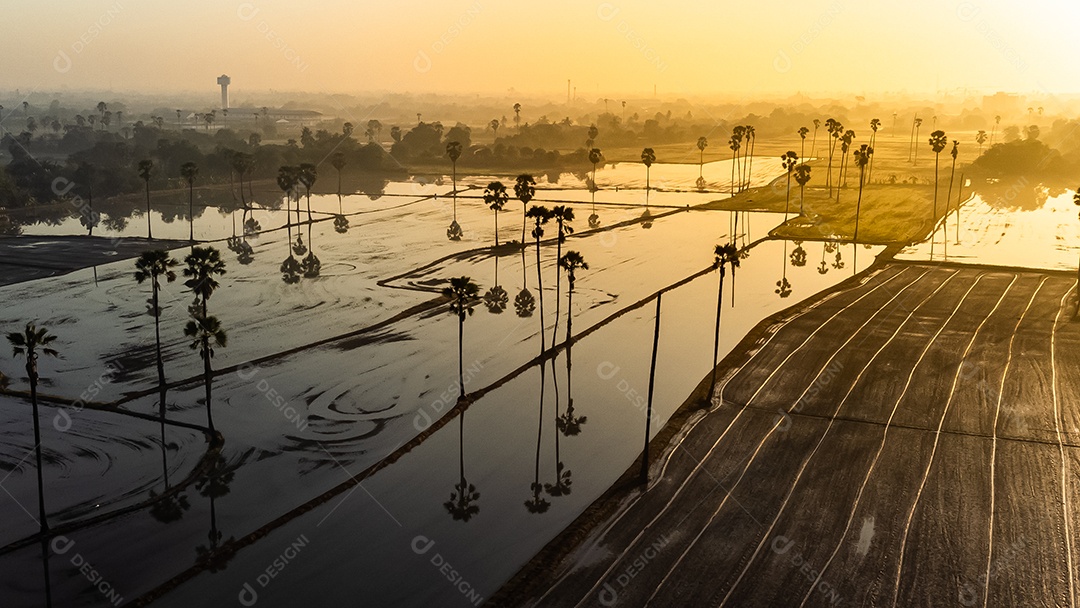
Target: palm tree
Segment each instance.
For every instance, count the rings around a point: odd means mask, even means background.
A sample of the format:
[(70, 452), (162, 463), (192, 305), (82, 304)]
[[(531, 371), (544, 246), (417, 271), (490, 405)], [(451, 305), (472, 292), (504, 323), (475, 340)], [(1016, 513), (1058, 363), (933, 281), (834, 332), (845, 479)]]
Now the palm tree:
[(804, 191), (806, 183), (808, 183), (811, 177), (811, 167), (804, 162), (795, 167), (795, 179), (800, 187), (800, 216), (805, 218), (804, 203)]
[(588, 128), (587, 133), (588, 138), (586, 144), (586, 148), (592, 148), (594, 143), (598, 136), (599, 132), (594, 123)]
[(932, 150), (935, 154), (935, 184), (933, 201), (932, 231), (931, 242), (931, 251), (933, 251), (934, 234), (936, 235), (938, 189), (939, 180), (938, 177), (938, 171), (940, 152), (944, 150), (948, 142), (945, 132), (941, 130), (936, 130), (930, 135), (929, 144)]
[(212, 394), (212, 374), (211, 359), (214, 355), (214, 347), (227, 347), (227, 336), (218, 319), (213, 316), (194, 315), (184, 328), (184, 335), (192, 339), (191, 346), (192, 350), (198, 350), (203, 361), (204, 371), (205, 400), (207, 409), (208, 427), (211, 433), (216, 432), (212, 416), (211, 398)]
[(520, 131), (520, 117), (521, 105), (522, 104), (518, 103), (513, 104), (514, 118), (515, 127)]
[(790, 206), (790, 183), (793, 170), (798, 163), (798, 155), (793, 151), (789, 151), (781, 156), (782, 166), (785, 170), (786, 174), (786, 193), (785, 216), (785, 221), (787, 220)]
[(813, 122), (814, 127), (812, 143), (811, 157), (813, 157), (815, 153), (816, 149), (816, 135), (819, 129), (821, 123), (819, 119), (814, 119)]
[(498, 236), (498, 214), (503, 208), (509, 199), (508, 193), (505, 186), (500, 181), (493, 181), (484, 189), (483, 199), (485, 203), (494, 213), (495, 237), (495, 247), (499, 247)]
[(859, 150), (854, 151), (855, 162), (860, 171), (860, 181), (856, 212), (856, 221), (853, 241), (857, 242), (861, 209), (861, 201), (863, 190), (864, 180), (863, 178), (868, 164), (872, 158), (874, 152), (873, 148), (866, 144), (862, 144)]
[(839, 190), (847, 184), (847, 171), (848, 167), (847, 158), (847, 154), (856, 136), (855, 132), (849, 129), (845, 131), (841, 139), (841, 148), (842, 154), (841, 165), (838, 180), (838, 193), (837, 197), (839, 201)]
[(23, 332), (8, 333), (7, 339), (13, 348), (13, 356), (25, 356), (25, 366), (30, 386), (30, 393), (33, 415), (33, 425), (37, 475), (39, 516), (40, 531), (44, 534), (49, 530), (45, 510), (40, 426), (37, 399), (38, 367), (38, 351), (47, 356), (58, 357), (60, 353), (49, 346), (57, 337), (49, 334), (46, 328), (38, 328), (32, 323), (27, 323)]
[(539, 206), (533, 205), (528, 211), (526, 215), (528, 217), (534, 219), (535, 225), (532, 234), (535, 240), (536, 246), (536, 257), (537, 263), (539, 311), (541, 326), (540, 337), (541, 335), (541, 353), (546, 352), (544, 329), (543, 294), (541, 264), (541, 240), (544, 234), (543, 224), (545, 224), (553, 217), (552, 211), (543, 206)]
[(1001, 115), (995, 115), (994, 120), (995, 120), (994, 125), (991, 132), (989, 141), (989, 145), (992, 146), (993, 144), (997, 126), (1000, 124), (1001, 119)]
[(842, 129), (842, 125), (834, 119), (830, 118), (825, 121), (827, 132), (830, 138), (829, 145), (829, 155), (826, 184), (828, 189), (828, 195), (832, 197), (832, 189), (831, 170), (836, 142)]
[(801, 139), (800, 157), (805, 159), (805, 139), (809, 133), (809, 129), (804, 126), (799, 128), (797, 132)]
[(278, 172), (276, 180), (279, 187), (283, 192), (286, 198), (287, 224), (291, 226), (291, 195), (298, 181), (298, 168), (291, 166), (280, 166)]
[(911, 162), (913, 158), (914, 151), (916, 138), (915, 134), (916, 124), (917, 122), (921, 122), (916, 113), (913, 118), (911, 132), (909, 136), (909, 157), (908, 161)]
[(656, 160), (654, 149), (646, 147), (641, 151), (641, 161), (646, 167), (646, 175), (647, 179), (646, 186), (646, 203), (648, 208), (648, 198), (650, 187), (650, 180), (651, 166)]
[(713, 362), (710, 385), (709, 398), (710, 402), (716, 385), (716, 370), (718, 362), (719, 337), (723, 296), (723, 290), (726, 264), (731, 266), (733, 272), (741, 264), (737, 247), (732, 243), (722, 245), (716, 245), (714, 250), (715, 258), (714, 266), (719, 269), (719, 282), (715, 331), (714, 336), (714, 345)]
[(558, 266), (567, 272), (568, 278), (568, 318), (566, 338), (567, 345), (571, 342), (572, 297), (576, 279), (575, 272), (579, 269), (587, 270), (589, 267), (581, 254), (577, 251), (569, 250), (565, 255), (559, 258)]
[[(180, 263), (170, 256), (168, 251), (163, 250), (144, 251), (135, 262), (136, 271), (134, 277), (139, 285), (149, 279), (152, 287), (148, 313), (154, 317), (156, 345), (156, 363), (160, 387), (164, 391), (165, 383), (165, 378), (161, 348), (160, 323), (161, 310), (159, 297), (160, 289), (160, 281), (163, 276), (168, 284), (176, 280), (176, 273), (172, 269)], [(165, 417), (165, 403), (163, 399), (160, 404), (160, 415), (163, 422)]]
[[(316, 165), (309, 163), (302, 163), (299, 167), (297, 178), (300, 183), (304, 185), (306, 194), (308, 221), (310, 223), (312, 219), (310, 204), (310, 193), (311, 189), (316, 182), (318, 177), (317, 169)], [(298, 213), (299, 216), (299, 208)]]
[[(451, 228), (454, 234), (460, 233), (460, 228), (458, 224), (455, 231), (456, 219), (456, 198), (457, 194), (456, 179), (456, 163), (462, 153), (462, 146), (460, 142), (456, 141), (451, 141), (446, 144), (446, 153), (452, 164), (453, 194), (452, 192), (453, 204), (453, 216)], [(459, 236), (452, 240), (457, 240), (461, 237)]]
[(464, 398), (463, 353), (463, 328), (466, 317), (474, 312), (474, 306), (478, 302), (479, 286), (467, 276), (450, 279), (450, 286), (443, 288), (442, 295), (450, 300), (449, 313), (457, 315), (459, 322), (459, 400)]
[[(869, 146), (872, 150), (876, 145), (876, 136), (881, 124), (880, 119), (875, 118), (870, 121), (870, 126), (872, 130)], [(870, 164), (867, 170), (867, 183), (872, 179), (873, 161), (873, 155), (871, 155)]]
[(979, 152), (980, 156), (984, 144), (987, 140), (987, 133), (983, 130), (978, 130), (976, 137), (976, 141), (979, 145)]
[[(570, 224), (574, 219), (574, 213), (571, 207), (562, 205), (554, 206), (551, 212), (551, 218), (555, 220), (557, 224), (557, 250), (556, 261), (560, 260), (562, 256), (561, 251), (561, 246), (565, 242), (568, 235), (573, 233), (573, 229)], [(557, 335), (557, 330), (559, 318), (558, 309), (560, 305), (561, 287), (561, 276), (557, 271), (556, 296), (557, 314), (553, 331), (553, 346)]]
[(746, 188), (750, 188), (750, 183), (752, 176), (752, 171), (753, 151), (756, 141), (756, 131), (754, 127), (749, 125), (745, 127), (745, 134), (748, 144), (747, 148), (744, 154), (746, 170), (746, 176), (745, 180)]
[(500, 126), (499, 119), (492, 119), (489, 123), (489, 127), (493, 132), (493, 141), (497, 139), (497, 131)]
[(590, 188), (592, 204), (591, 214), (588, 220), (591, 227), (595, 228), (599, 226), (599, 219), (596, 213), (595, 202), (595, 194), (598, 189), (596, 178), (597, 165), (604, 160), (601, 150), (598, 148), (591, 148), (588, 157), (593, 166), (593, 176)]
[(520, 174), (516, 179), (514, 190), (515, 195), (523, 204), (523, 219), (521, 244), (524, 252), (525, 245), (527, 216), (527, 209), (530, 202), (535, 197), (536, 187), (535, 189), (536, 182), (532, 175), (528, 174)]
[[(914, 122), (915, 132), (915, 141), (917, 142), (918, 137), (918, 133), (922, 123), (923, 122), (921, 118), (916, 118)], [(917, 143), (914, 147), (913, 166), (917, 166), (917, 157), (918, 147)]]
[(703, 155), (704, 151), (708, 146), (708, 139), (703, 136), (698, 138), (696, 145), (699, 150), (699, 180), (703, 180)]
[(185, 162), (180, 169), (181, 176), (186, 180), (189, 186), (189, 242), (194, 243), (193, 230), (193, 184), (197, 175), (199, 170), (197, 165), (193, 162)]
[[(952, 162), (948, 194), (946, 200), (946, 217), (948, 216), (951, 199), (951, 192), (953, 188), (955, 174), (956, 162), (958, 154), (959, 141), (953, 140), (953, 146), (950, 154), (952, 158)], [(947, 221), (945, 224), (945, 237), (946, 256), (947, 254)], [(959, 217), (959, 200), (958, 202), (958, 219)], [(959, 219), (957, 221), (959, 225)]]
[[(736, 175), (740, 176), (739, 182), (741, 182), (741, 169), (739, 161), (740, 157), (739, 152), (742, 148), (742, 144), (745, 134), (745, 127), (740, 125), (733, 128), (732, 137), (736, 145), (734, 153), (733, 164), (732, 168)], [(738, 186), (737, 191), (741, 191), (741, 183), (739, 183)]]
[(214, 277), (225, 274), (225, 262), (221, 259), (219, 250), (212, 247), (194, 247), (184, 260), (187, 266), (182, 272), (183, 276), (189, 279), (183, 284), (193, 292), (195, 298), (190, 309), (193, 314), (204, 317), (208, 317), (208, 300), (220, 285)]
[(153, 166), (153, 160), (146, 159), (138, 162), (138, 173), (145, 183), (145, 188), (147, 207), (148, 240), (153, 240), (151, 224), (151, 217), (150, 196), (149, 183)]

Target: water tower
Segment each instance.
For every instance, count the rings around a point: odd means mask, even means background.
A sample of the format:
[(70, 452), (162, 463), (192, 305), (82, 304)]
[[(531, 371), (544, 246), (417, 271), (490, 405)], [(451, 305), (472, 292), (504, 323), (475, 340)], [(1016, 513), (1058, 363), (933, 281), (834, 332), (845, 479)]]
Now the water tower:
[(219, 84), (221, 88), (221, 109), (229, 109), (228, 85), (232, 82), (229, 76), (223, 74), (217, 78), (217, 84)]

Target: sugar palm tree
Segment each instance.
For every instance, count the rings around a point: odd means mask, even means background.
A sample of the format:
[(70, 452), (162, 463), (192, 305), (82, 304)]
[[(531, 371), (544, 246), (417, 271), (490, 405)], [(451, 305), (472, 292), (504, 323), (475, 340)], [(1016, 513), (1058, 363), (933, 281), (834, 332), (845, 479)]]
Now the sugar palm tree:
[(500, 123), (498, 119), (492, 119), (489, 123), (489, 127), (493, 132), (493, 140), (497, 140), (497, 131), (500, 127)]
[(650, 187), (650, 178), (651, 166), (656, 160), (656, 156), (654, 150), (651, 148), (644, 148), (641, 153), (641, 160), (646, 168), (646, 175), (647, 179), (646, 186), (646, 203), (648, 207), (648, 199)]
[(912, 162), (915, 145), (916, 137), (915, 135), (916, 123), (921, 122), (916, 113), (913, 118), (911, 130), (909, 137), (909, 155), (908, 162)]
[[(876, 147), (876, 136), (881, 124), (880, 119), (875, 118), (870, 121), (870, 126), (872, 131), (869, 146), (871, 149)], [(867, 170), (867, 183), (872, 179), (873, 161), (873, 155), (871, 155), (870, 164)]]
[(816, 135), (819, 129), (821, 123), (819, 119), (814, 119), (813, 122), (814, 127), (812, 143), (811, 157), (815, 157), (814, 156), (816, 149)]
[(39, 328), (32, 323), (27, 323), (23, 332), (8, 333), (7, 339), (13, 348), (13, 357), (25, 356), (25, 367), (29, 383), (33, 418), (33, 426), (37, 476), (39, 519), (40, 530), (43, 534), (48, 531), (48, 526), (44, 503), (44, 491), (40, 425), (37, 399), (38, 369), (38, 359), (39, 353), (47, 356), (58, 357), (60, 353), (49, 345), (57, 338), (43, 327)]
[(479, 299), (479, 287), (468, 275), (450, 279), (450, 285), (442, 289), (442, 295), (450, 300), (449, 313), (457, 315), (459, 322), (458, 340), (459, 344), (459, 399), (464, 398), (463, 353), (463, 328), (466, 317), (474, 313), (474, 308)]
[(451, 160), (452, 166), (453, 200), (453, 220), (456, 221), (456, 196), (457, 192), (456, 181), (456, 163), (462, 153), (462, 145), (456, 141), (451, 141), (446, 144), (446, 155)]
[(534, 220), (535, 225), (531, 235), (535, 238), (536, 248), (536, 262), (538, 279), (537, 283), (538, 287), (539, 312), (541, 327), (540, 335), (541, 337), (541, 353), (546, 352), (544, 329), (543, 292), (542, 283), (541, 260), (541, 240), (544, 234), (544, 230), (543, 225), (547, 223), (552, 217), (552, 211), (543, 206), (539, 206), (533, 205), (528, 211), (526, 215)]
[(987, 140), (987, 133), (983, 130), (978, 130), (976, 137), (976, 141), (979, 145), (979, 153), (981, 156), (982, 149)]
[(997, 128), (1000, 123), (1001, 119), (1001, 115), (995, 115), (994, 120), (994, 125), (992, 128), (989, 141), (989, 145), (993, 145), (995, 133)]
[(790, 185), (792, 173), (795, 167), (798, 163), (798, 155), (793, 151), (789, 151), (781, 156), (782, 166), (785, 170), (786, 174), (786, 192), (785, 215), (785, 221), (787, 220), (790, 206)]
[(734, 157), (733, 169), (738, 177), (737, 192), (742, 190), (741, 180), (742, 170), (741, 172), (740, 153), (743, 147), (742, 145), (745, 135), (745, 127), (740, 125), (733, 127), (732, 138), (735, 140), (736, 146)]
[(861, 209), (861, 201), (863, 190), (864, 179), (863, 178), (868, 164), (872, 158), (874, 152), (873, 148), (866, 144), (862, 144), (859, 149), (854, 152), (854, 156), (856, 164), (860, 171), (860, 178), (859, 191), (856, 210), (856, 220), (853, 240), (857, 242)]
[(153, 160), (145, 159), (138, 162), (138, 173), (145, 183), (145, 188), (147, 208), (147, 212), (148, 240), (152, 240), (152, 238), (150, 195), (149, 183), (153, 166)]
[(516, 179), (514, 189), (515, 196), (523, 203), (523, 218), (521, 243), (523, 251), (526, 245), (525, 242), (526, 235), (527, 213), (528, 206), (530, 202), (535, 196), (536, 188), (535, 189), (536, 182), (532, 175), (528, 174), (520, 174)]
[(194, 314), (204, 317), (208, 317), (208, 301), (219, 285), (215, 277), (225, 275), (225, 262), (221, 259), (220, 252), (212, 247), (194, 247), (184, 260), (186, 266), (181, 273), (187, 279), (184, 284), (194, 294), (194, 300), (190, 310)]
[[(561, 248), (568, 235), (573, 233), (573, 229), (570, 224), (574, 219), (574, 213), (571, 207), (562, 205), (554, 206), (551, 212), (551, 218), (555, 220), (557, 224), (557, 250), (556, 261), (562, 258)], [(557, 331), (559, 319), (559, 312), (561, 292), (561, 276), (557, 271), (556, 275), (557, 279), (556, 286), (556, 299), (557, 313), (553, 331), (553, 345), (557, 336)]]
[(714, 265), (719, 271), (719, 281), (715, 330), (714, 335), (714, 345), (713, 360), (709, 396), (710, 402), (716, 385), (716, 370), (718, 362), (719, 338), (723, 297), (724, 280), (726, 272), (725, 265), (731, 265), (732, 271), (741, 264), (737, 247), (732, 243), (721, 245), (716, 245), (714, 249), (715, 260)]
[[(945, 216), (948, 217), (951, 200), (951, 193), (954, 185), (956, 162), (958, 154), (959, 141), (953, 140), (953, 146), (950, 153), (952, 160), (948, 193), (945, 201), (946, 205)], [(948, 239), (947, 220), (944, 225), (945, 245), (945, 252), (947, 257), (947, 247)], [(958, 218), (957, 222), (959, 223), (959, 201), (958, 204)]]
[(298, 169), (293, 166), (280, 166), (278, 172), (276, 179), (277, 184), (284, 194), (286, 198), (287, 224), (291, 226), (291, 196), (298, 182)]
[(796, 166), (794, 172), (795, 179), (800, 188), (800, 216), (805, 218), (804, 201), (805, 197), (804, 195), (805, 185), (810, 181), (811, 175), (811, 167), (804, 162)]
[[(932, 221), (933, 233), (936, 233), (937, 211), (939, 180), (938, 173), (940, 152), (944, 150), (948, 142), (945, 132), (941, 130), (936, 130), (930, 135), (929, 144), (932, 150), (935, 154), (935, 184), (933, 202), (933, 212)], [(933, 250), (933, 234), (931, 240)]]
[(532, 497), (523, 503), (529, 513), (538, 514), (546, 512), (550, 507), (550, 502), (542, 496), (543, 486), (539, 479), (544, 416), (544, 400), (546, 381), (546, 373), (545, 360), (541, 358), (540, 365), (539, 412), (537, 441), (534, 465), (534, 479), (530, 486)]
[(704, 151), (708, 146), (708, 139), (703, 136), (698, 138), (696, 145), (699, 151), (699, 180), (703, 180), (703, 155)]
[(829, 154), (826, 183), (828, 190), (828, 195), (832, 197), (832, 186), (831, 171), (836, 143), (839, 138), (843, 127), (836, 119), (828, 118), (825, 123), (830, 140), (828, 144)]
[(754, 127), (749, 125), (745, 127), (745, 136), (748, 144), (744, 153), (745, 164), (746, 170), (745, 187), (749, 188), (752, 175), (753, 152), (756, 142), (756, 131)]
[[(588, 220), (591, 228), (595, 228), (599, 226), (599, 218), (596, 213), (595, 202), (595, 194), (598, 189), (596, 178), (597, 165), (604, 160), (601, 150), (598, 148), (591, 148), (588, 155), (589, 159), (593, 166), (593, 173), (592, 182), (590, 186), (591, 197), (592, 203), (591, 214)], [(590, 128), (595, 130), (595, 127)]]
[(304, 185), (306, 194), (307, 206), (308, 222), (312, 222), (312, 217), (310, 203), (310, 193), (311, 189), (316, 182), (318, 177), (317, 169), (316, 165), (309, 163), (304, 163), (299, 166), (299, 170), (297, 176), (299, 182)]
[(840, 187), (845, 187), (847, 183), (848, 171), (848, 159), (847, 154), (851, 147), (856, 135), (854, 131), (849, 129), (845, 131), (841, 139), (841, 146), (842, 154), (840, 174), (840, 183), (838, 187), (838, 192)]
[(495, 247), (499, 247), (498, 234), (498, 214), (503, 208), (509, 199), (508, 193), (505, 186), (500, 181), (493, 181), (484, 189), (483, 199), (485, 203), (494, 213), (495, 239)]
[(576, 271), (580, 269), (588, 270), (589, 266), (581, 254), (577, 251), (569, 250), (566, 254), (559, 258), (558, 266), (567, 273), (568, 279), (568, 317), (566, 338), (566, 342), (569, 344), (571, 340), (571, 319), (573, 314), (572, 303), (572, 296), (576, 279)]
[(520, 132), (520, 119), (521, 105), (522, 104), (518, 103), (513, 104), (514, 120), (515, 126)]
[[(916, 118), (914, 122), (915, 130), (915, 141), (917, 142), (918, 138), (918, 134), (921, 127), (922, 122), (923, 122), (921, 118)], [(917, 166), (918, 146), (917, 143), (914, 147), (913, 166)]]
[(180, 169), (181, 175), (189, 185), (189, 242), (194, 243), (193, 228), (193, 184), (198, 174), (198, 166), (193, 162), (185, 162)]
[(800, 157), (805, 159), (805, 140), (810, 131), (807, 127), (804, 126), (799, 128), (797, 132), (801, 140)]
[(208, 427), (211, 433), (215, 433), (215, 428), (212, 415), (212, 371), (211, 360), (214, 355), (215, 346), (223, 348), (227, 346), (227, 335), (216, 317), (196, 314), (188, 322), (184, 329), (184, 335), (192, 339), (191, 346), (192, 350), (198, 350), (204, 365), (204, 377), (205, 399), (207, 411)]
[[(134, 277), (139, 285), (149, 279), (151, 283), (151, 297), (148, 301), (148, 312), (154, 319), (156, 346), (156, 364), (160, 386), (164, 391), (165, 377), (161, 347), (160, 322), (161, 310), (159, 297), (162, 277), (169, 283), (175, 281), (176, 275), (174, 269), (179, 263), (176, 259), (172, 258), (167, 250), (153, 250), (142, 253), (135, 263), (136, 271)], [(163, 421), (165, 417), (165, 404), (163, 399), (160, 405), (160, 416)]]

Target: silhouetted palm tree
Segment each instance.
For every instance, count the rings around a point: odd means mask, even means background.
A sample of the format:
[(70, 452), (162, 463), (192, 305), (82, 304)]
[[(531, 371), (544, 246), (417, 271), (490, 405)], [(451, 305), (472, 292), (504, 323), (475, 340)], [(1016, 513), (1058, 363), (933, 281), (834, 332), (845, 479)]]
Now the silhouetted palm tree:
[(708, 139), (703, 136), (698, 138), (696, 145), (699, 150), (699, 180), (703, 180), (703, 155), (704, 151), (708, 146)]
[(987, 140), (987, 133), (983, 130), (978, 130), (976, 137), (976, 141), (979, 145), (979, 153), (981, 156), (982, 149)]
[[(159, 295), (160, 291), (160, 281), (163, 276), (168, 284), (176, 280), (175, 267), (180, 263), (170, 256), (167, 250), (155, 250), (142, 253), (135, 263), (136, 271), (134, 276), (137, 282), (141, 284), (150, 278), (152, 288), (151, 297), (148, 301), (148, 311), (154, 318), (156, 346), (156, 363), (159, 381), (159, 385), (163, 392), (165, 385), (165, 378), (161, 348), (160, 323), (161, 312)], [(160, 404), (160, 416), (163, 421), (165, 417), (165, 404), (163, 399)]]
[(280, 166), (278, 172), (276, 182), (285, 195), (286, 199), (287, 224), (291, 226), (291, 196), (298, 182), (298, 169), (293, 166)]
[(805, 159), (805, 139), (809, 133), (809, 129), (804, 126), (799, 128), (797, 132), (801, 140), (800, 157)]
[(948, 142), (945, 132), (941, 130), (936, 130), (932, 132), (928, 143), (935, 154), (935, 184), (933, 202), (932, 231), (931, 240), (931, 251), (933, 251), (934, 236), (936, 235), (937, 207), (939, 183), (939, 162), (940, 152), (944, 150)]
[(500, 126), (499, 119), (492, 119), (489, 123), (489, 127), (493, 132), (493, 140), (497, 140), (497, 131)]
[(514, 118), (515, 127), (520, 131), (520, 117), (521, 105), (522, 104), (518, 103), (513, 104)]
[(785, 170), (786, 174), (786, 192), (785, 215), (785, 221), (787, 220), (790, 206), (790, 183), (793, 170), (798, 163), (798, 155), (793, 151), (789, 151), (781, 156), (782, 166)]
[(542, 496), (543, 486), (539, 480), (540, 461), (542, 441), (544, 399), (546, 380), (545, 360), (541, 359), (539, 367), (540, 371), (539, 408), (538, 430), (534, 470), (534, 479), (530, 486), (532, 497), (523, 503), (530, 514), (538, 514), (546, 512), (550, 507), (550, 502)]
[(450, 300), (449, 313), (457, 315), (459, 322), (459, 399), (464, 398), (465, 394), (464, 387), (463, 364), (463, 330), (465, 319), (474, 312), (474, 307), (479, 300), (479, 286), (466, 276), (450, 279), (450, 286), (443, 288), (442, 295)]
[(846, 181), (845, 170), (847, 163), (847, 156), (854, 138), (854, 132), (848, 129), (844, 134), (840, 141), (841, 150), (842, 154), (840, 166), (840, 170), (838, 175), (836, 200), (839, 204), (841, 191)]
[(138, 162), (138, 170), (139, 176), (145, 181), (145, 187), (147, 210), (148, 240), (152, 240), (152, 238), (150, 195), (149, 183), (153, 166), (153, 160), (145, 159)]
[(816, 149), (816, 135), (819, 129), (821, 123), (819, 119), (814, 119), (813, 122), (814, 127), (812, 143), (811, 157), (815, 157), (814, 156)]
[(861, 209), (861, 201), (863, 190), (864, 179), (863, 178), (868, 164), (872, 158), (874, 149), (866, 144), (862, 144), (859, 150), (854, 151), (854, 156), (856, 164), (860, 171), (860, 181), (856, 212), (856, 220), (853, 240), (857, 242)]
[(756, 143), (756, 131), (754, 127), (747, 125), (744, 132), (748, 144), (744, 153), (745, 165), (746, 170), (745, 187), (749, 189), (752, 175), (753, 150)]
[(559, 258), (558, 267), (567, 272), (568, 280), (568, 317), (566, 341), (569, 344), (571, 340), (571, 319), (573, 314), (572, 307), (572, 296), (576, 279), (576, 270), (581, 269), (587, 270), (589, 267), (581, 254), (577, 251), (569, 250), (566, 254)]
[[(917, 142), (918, 138), (918, 134), (921, 127), (922, 122), (923, 122), (921, 118), (916, 118), (914, 122), (915, 132), (915, 141)], [(918, 145), (914, 146), (913, 162), (913, 166), (917, 165), (917, 161)]]
[(499, 247), (498, 234), (498, 214), (503, 208), (509, 199), (508, 193), (505, 186), (500, 181), (493, 181), (484, 189), (483, 199), (485, 203), (494, 213), (495, 239), (495, 247)]
[(603, 161), (603, 156), (599, 147), (590, 149), (588, 157), (593, 166), (593, 177), (590, 185), (590, 189), (592, 204), (591, 214), (588, 221), (591, 227), (595, 228), (599, 226), (599, 219), (596, 213), (595, 202), (595, 194), (598, 189), (596, 178), (597, 165)]
[(527, 209), (530, 202), (535, 197), (536, 187), (535, 189), (536, 182), (532, 175), (528, 174), (520, 174), (516, 179), (514, 189), (515, 196), (523, 203), (523, 218), (521, 243), (523, 252), (526, 246), (526, 237)]
[[(555, 220), (557, 224), (557, 253), (556, 257), (557, 263), (562, 257), (561, 248), (568, 235), (573, 233), (573, 228), (569, 225), (574, 219), (574, 213), (571, 207), (562, 205), (554, 206), (551, 212), (551, 218)], [(556, 296), (557, 314), (553, 331), (553, 345), (557, 337), (557, 330), (559, 319), (559, 312), (561, 292), (561, 277), (557, 269)]]
[(212, 247), (194, 247), (184, 260), (186, 267), (182, 272), (187, 279), (184, 284), (195, 296), (190, 312), (204, 317), (208, 316), (208, 300), (219, 286), (215, 276), (225, 275), (225, 262), (221, 259), (220, 252)]
[[(881, 124), (880, 119), (875, 118), (870, 121), (870, 125), (872, 132), (869, 144), (870, 149), (876, 148), (876, 136)], [(873, 155), (871, 155), (870, 164), (867, 170), (867, 176), (866, 180), (868, 183), (872, 179), (873, 161)]]
[(655, 151), (651, 148), (644, 148), (641, 153), (641, 161), (646, 167), (646, 175), (647, 179), (646, 186), (646, 203), (648, 208), (648, 199), (650, 187), (650, 180), (651, 166), (656, 160)]
[(25, 356), (25, 367), (29, 383), (33, 417), (34, 447), (36, 459), (40, 529), (43, 534), (49, 530), (44, 503), (44, 491), (39, 413), (37, 400), (38, 368), (38, 354), (55, 357), (59, 356), (58, 351), (49, 346), (57, 337), (48, 333), (47, 328), (38, 328), (32, 323), (27, 323), (23, 332), (8, 333), (7, 339), (13, 348), (13, 357)]
[(800, 216), (805, 217), (804, 202), (804, 191), (806, 183), (808, 183), (811, 177), (811, 167), (805, 163), (801, 163), (795, 167), (795, 177), (796, 181), (800, 187)]
[(994, 125), (991, 132), (989, 141), (989, 145), (992, 146), (993, 144), (997, 126), (1000, 124), (1001, 119), (1001, 115), (995, 115), (994, 120)]
[(308, 221), (310, 224), (312, 217), (310, 203), (310, 193), (311, 189), (317, 180), (318, 174), (316, 165), (309, 163), (304, 163), (299, 166), (299, 170), (297, 176), (299, 182), (304, 185), (306, 194)]
[(915, 135), (916, 123), (922, 121), (918, 117), (916, 112), (913, 118), (911, 130), (909, 137), (909, 155), (908, 162), (912, 161), (914, 152), (916, 137)]
[(180, 171), (181, 175), (187, 182), (189, 186), (189, 242), (194, 243), (193, 230), (193, 184), (197, 175), (199, 170), (197, 165), (193, 162), (185, 162), (181, 167)]
[(543, 225), (547, 223), (552, 217), (552, 211), (543, 206), (537, 206), (533, 205), (529, 210), (526, 215), (530, 218), (534, 219), (535, 224), (532, 234), (535, 240), (536, 246), (536, 260), (537, 264), (539, 312), (541, 327), (540, 331), (541, 341), (541, 353), (546, 352), (544, 328), (543, 293), (542, 283), (541, 260), (541, 240), (544, 234)]
[[(953, 146), (950, 154), (952, 158), (952, 162), (948, 192), (946, 199), (946, 208), (945, 212), (946, 220), (944, 223), (945, 251), (947, 257), (947, 238), (948, 234), (947, 225), (947, 220), (951, 203), (951, 193), (953, 188), (955, 175), (956, 162), (958, 155), (958, 151), (959, 141), (953, 140)], [(958, 203), (958, 215), (957, 222), (959, 225), (959, 200)]]
[(724, 281), (726, 272), (725, 265), (730, 265), (733, 270), (740, 265), (738, 250), (734, 244), (729, 243), (722, 245), (716, 245), (714, 249), (715, 260), (714, 265), (719, 271), (719, 280), (715, 330), (714, 335), (714, 344), (713, 361), (710, 384), (709, 397), (710, 402), (716, 385), (716, 369), (718, 364), (719, 336), (720, 331)]
[(826, 183), (828, 190), (828, 195), (832, 197), (832, 186), (831, 171), (836, 143), (840, 137), (843, 128), (841, 123), (829, 117), (825, 122), (827, 129), (828, 136), (830, 137), (829, 146), (829, 158), (828, 162)]
[(462, 411), (459, 416), (459, 481), (454, 487), (449, 500), (442, 504), (455, 521), (467, 522), (480, 511), (480, 507), (475, 503), (480, 499), (480, 494), (474, 484), (467, 482), (464, 471), (464, 416), (466, 412)]
[(456, 221), (456, 197), (457, 193), (456, 180), (456, 163), (462, 153), (462, 145), (456, 141), (451, 141), (446, 144), (446, 154), (452, 163), (453, 197), (453, 221)]

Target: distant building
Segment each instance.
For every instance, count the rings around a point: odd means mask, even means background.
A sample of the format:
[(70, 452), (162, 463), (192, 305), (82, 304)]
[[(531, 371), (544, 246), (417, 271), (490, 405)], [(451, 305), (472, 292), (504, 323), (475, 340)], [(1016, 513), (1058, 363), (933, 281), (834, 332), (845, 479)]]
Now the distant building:
[(229, 104), (228, 87), (231, 82), (231, 78), (228, 76), (223, 74), (217, 78), (217, 83), (221, 88), (221, 109), (229, 109)]
[(1017, 116), (1022, 114), (1023, 101), (1019, 95), (1002, 92), (998, 92), (993, 95), (983, 97), (982, 108), (985, 113), (991, 115), (999, 115), (1005, 117)]

